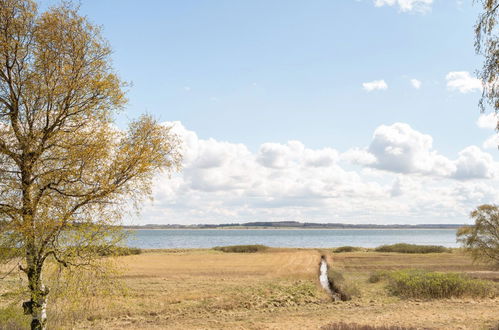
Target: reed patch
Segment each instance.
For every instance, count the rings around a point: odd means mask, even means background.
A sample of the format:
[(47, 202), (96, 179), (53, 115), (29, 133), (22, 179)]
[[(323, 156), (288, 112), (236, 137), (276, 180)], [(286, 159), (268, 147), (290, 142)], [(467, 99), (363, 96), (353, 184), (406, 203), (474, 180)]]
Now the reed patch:
[(403, 243), (396, 243), (398, 244), (387, 245), (383, 245), (378, 247), (373, 251), (380, 252), (385, 252), (406, 253), (440, 253), (451, 252), (452, 250), (443, 246), (431, 245), (419, 245)]
[(234, 245), (232, 246), (218, 246), (213, 248), (214, 250), (229, 253), (251, 253), (262, 252), (268, 250), (269, 247), (268, 247), (264, 245)]
[[(451, 298), (470, 297), (484, 298), (497, 296), (498, 292), (498, 288), (493, 282), (482, 280), (474, 279), (464, 274), (456, 273), (433, 272), (415, 269), (401, 270), (389, 272), (385, 274), (378, 274), (380, 280), (386, 277), (388, 281), (387, 289), (392, 294), (404, 298), (435, 299)], [(370, 282), (375, 279), (374, 277)]]
[(349, 246), (343, 246), (333, 249), (334, 254), (335, 253), (353, 252), (355, 252), (363, 250), (359, 247)]

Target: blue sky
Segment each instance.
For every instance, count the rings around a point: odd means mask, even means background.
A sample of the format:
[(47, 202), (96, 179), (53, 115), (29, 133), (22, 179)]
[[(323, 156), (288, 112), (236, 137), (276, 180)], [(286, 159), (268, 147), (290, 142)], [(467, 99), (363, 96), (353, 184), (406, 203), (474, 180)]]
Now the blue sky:
[(103, 34), (112, 44), (114, 65), (122, 78), (133, 83), (129, 93), (130, 103), (118, 120), (120, 125), (146, 111), (166, 122), (175, 123), (178, 134), (184, 137), (186, 152), (184, 172), (171, 178), (158, 177), (155, 189), (155, 202), (145, 207), (138, 223), (182, 223), (284, 220), (335, 221), (362, 223), (417, 223), (466, 222), (468, 213), (476, 205), (497, 200), (498, 152), (492, 142), (494, 118), (484, 116), (478, 126), (480, 84), (473, 76), (483, 60), (473, 52), (473, 28), (479, 8), (470, 1), (438, 0), (329, 0), (297, 1), (291, 0), (211, 1), (115, 0), (97, 1), (81, 0), (81, 12), (103, 27)]
[[(403, 121), (434, 136), (440, 151), (451, 154), (484, 135), (473, 124), (478, 112), (476, 105), (479, 93), (457, 95), (446, 92), (445, 75), (451, 71), (475, 71), (481, 63), (473, 48), (473, 26), (478, 8), (451, 1), (435, 1), (427, 15), (414, 10), (404, 13), (396, 6), (375, 7), (372, 1), (337, 0), (297, 1), (162, 1), (107, 0), (103, 1), (82, 1), (81, 11), (96, 23), (103, 25), (105, 35), (114, 49), (115, 66), (123, 79), (133, 82), (127, 116), (134, 117), (147, 110), (164, 120), (179, 120), (202, 136), (244, 143), (254, 149), (266, 141), (285, 142), (290, 139), (297, 139), (312, 147), (324, 147), (333, 144), (342, 149), (368, 141), (374, 128), (383, 123)], [(361, 82), (384, 79), (390, 87), (386, 92), (365, 94)], [(412, 77), (423, 81), (421, 90), (414, 90), (408, 82)]]

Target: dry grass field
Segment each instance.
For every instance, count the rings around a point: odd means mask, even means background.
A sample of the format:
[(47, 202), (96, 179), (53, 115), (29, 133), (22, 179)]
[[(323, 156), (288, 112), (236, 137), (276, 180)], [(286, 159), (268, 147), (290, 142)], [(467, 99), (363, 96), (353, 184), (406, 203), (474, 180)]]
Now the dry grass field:
[[(489, 329), (499, 324), (499, 299), (451, 299), (426, 301), (416, 300), (402, 300), (387, 293), (383, 283), (370, 283), (366, 280), (373, 271), (404, 268), (421, 268), (431, 270), (468, 272), (480, 277), (499, 279), (499, 274), (481, 266), (473, 265), (470, 259), (458, 252), (435, 254), (406, 254), (367, 252), (336, 253), (326, 250), (302, 249), (272, 249), (265, 252), (253, 253), (226, 253), (210, 250), (148, 251), (140, 255), (117, 258), (125, 267), (125, 271), (115, 279), (125, 283), (126, 290), (121, 290), (106, 296), (97, 294), (87, 299), (84, 304), (73, 312), (64, 312), (66, 304), (59, 300), (50, 309), (52, 320), (51, 328), (122, 329), (317, 329), (334, 322), (356, 323), (366, 325), (402, 326), (423, 329)], [(360, 295), (347, 302), (333, 302), (320, 286), (318, 280), (318, 269), (321, 254), (327, 254), (329, 265), (343, 274), (347, 282), (356, 287)], [(11, 291), (17, 279), (14, 274), (0, 282), (0, 299), (5, 314), (8, 309), (13, 315), (20, 312), (20, 308), (6, 308), (13, 295)], [(16, 328), (13, 321), (9, 327)]]

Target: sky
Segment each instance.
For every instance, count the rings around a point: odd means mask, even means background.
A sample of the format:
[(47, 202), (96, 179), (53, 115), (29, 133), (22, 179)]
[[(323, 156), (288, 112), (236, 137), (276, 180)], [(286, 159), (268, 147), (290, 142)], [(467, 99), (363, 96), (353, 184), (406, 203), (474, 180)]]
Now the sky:
[[(478, 106), (482, 85), (475, 77), (483, 59), (475, 53), (473, 27), (480, 9), (473, 1), (437, 0), (253, 0), (249, 1), (81, 0), (80, 12), (103, 28), (102, 34), (113, 47), (113, 64), (122, 79), (132, 83), (128, 93), (129, 103), (116, 121), (122, 127), (145, 111), (173, 128), (183, 141), (183, 171), (171, 176), (162, 173), (154, 179), (153, 202), (146, 202), (140, 214), (128, 217), (126, 222), (136, 224), (166, 224), (227, 223), (251, 221), (298, 221), (390, 224), (447, 223), (470, 223), (469, 213), (480, 204), (497, 202), (499, 195), (499, 161), (494, 114), (480, 114)], [(41, 1), (42, 8), (56, 1)]]

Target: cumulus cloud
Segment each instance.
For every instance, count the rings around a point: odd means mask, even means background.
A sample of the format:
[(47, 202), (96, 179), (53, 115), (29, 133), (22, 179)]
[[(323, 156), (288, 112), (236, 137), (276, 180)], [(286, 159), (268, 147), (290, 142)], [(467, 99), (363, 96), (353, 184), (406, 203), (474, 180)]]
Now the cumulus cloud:
[(410, 82), (413, 88), (414, 87), (415, 89), (419, 89), (421, 87), (422, 83), (420, 80), (416, 79), (411, 79)]
[(449, 159), (433, 149), (433, 141), (432, 136), (418, 132), (405, 123), (395, 123), (391, 125), (382, 125), (375, 130), (371, 143), (367, 149), (352, 149), (343, 154), (342, 158), (357, 164), (395, 173), (408, 174), (416, 174), (457, 179), (457, 180), (484, 179), (494, 178), (497, 174), (498, 165), (493, 159), (491, 155), (474, 146), (467, 147), (460, 152), (456, 160)]
[(459, 156), (456, 162), (456, 170), (453, 175), (455, 178), (467, 180), (467, 179), (486, 178), (494, 178), (497, 174), (498, 167), (490, 154), (482, 151), (481, 149), (476, 146), (471, 146), (462, 150), (459, 154)]
[(369, 153), (373, 155), (376, 160), (371, 166), (385, 170), (400, 173), (417, 173), (432, 174), (446, 176), (454, 171), (454, 167), (451, 161), (440, 155), (432, 149), (433, 140), (431, 136), (419, 132), (411, 128), (408, 124), (402, 123), (396, 123), (390, 126), (382, 125), (375, 130), (371, 143), (368, 149)]
[(364, 82), (362, 85), (364, 89), (365, 90), (369, 92), (376, 90), (385, 90), (389, 87), (388, 86), (384, 80), (373, 80), (375, 81), (368, 82)]
[(465, 71), (456, 71), (454, 72), (449, 72), (446, 76), (447, 83), (447, 87), (449, 90), (458, 91), (461, 93), (467, 93), (482, 90), (482, 82), (478, 79), (471, 76), (469, 72)]
[[(357, 147), (342, 153), (332, 148), (310, 148), (300, 141), (291, 141), (284, 143), (264, 143), (254, 152), (243, 144), (202, 138), (176, 121), (167, 125), (173, 125), (173, 131), (181, 137), (184, 151), (183, 171), (169, 178), (160, 174), (155, 180), (154, 191), (154, 203), (144, 208), (140, 223), (222, 223), (226, 222), (292, 220), (326, 222), (380, 223), (455, 222), (459, 219), (466, 219), (470, 209), (479, 203), (495, 201), (498, 196), (497, 164), (488, 153), (475, 146), (468, 147), (460, 152), (455, 160), (448, 159), (433, 149), (433, 140), (431, 136), (417, 131), (403, 123), (379, 126), (374, 132), (371, 142), (367, 147)], [(363, 167), (351, 169), (351, 163), (359, 164)]]
[(411, 12), (409, 11), (426, 12), (431, 10), (431, 6), (434, 0), (374, 0), (374, 4), (376, 7), (389, 6), (397, 6), (401, 12)]

